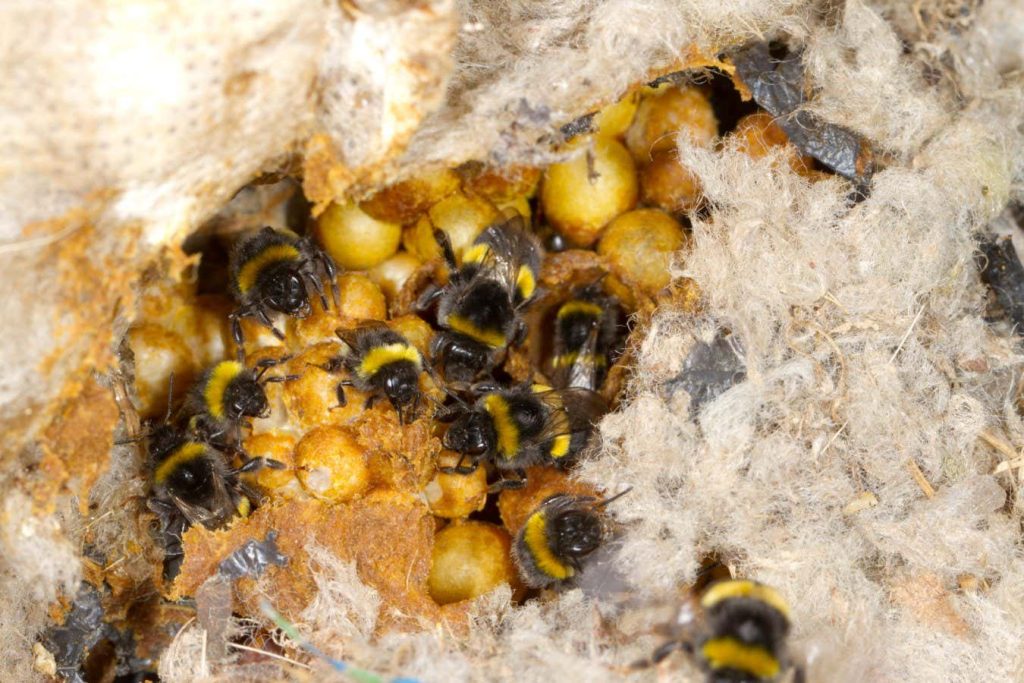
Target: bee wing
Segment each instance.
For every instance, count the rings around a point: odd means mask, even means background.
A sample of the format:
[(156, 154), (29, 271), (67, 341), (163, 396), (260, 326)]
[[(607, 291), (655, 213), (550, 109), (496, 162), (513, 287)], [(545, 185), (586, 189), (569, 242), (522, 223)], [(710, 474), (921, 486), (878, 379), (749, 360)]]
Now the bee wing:
[(521, 267), (526, 266), (535, 274), (539, 271), (541, 254), (537, 239), (527, 230), (523, 217), (517, 213), (504, 221), (490, 226), (475, 240), (475, 244), (483, 244), (489, 247), (474, 277), (486, 277), (498, 280), (511, 295), (516, 289)]
[(391, 330), (383, 321), (365, 320), (360, 322), (353, 328), (344, 328), (340, 327), (335, 329), (336, 336), (350, 349), (355, 350), (358, 341), (362, 335), (376, 331)]
[(172, 494), (171, 498), (174, 504), (191, 524), (200, 524), (209, 528), (215, 528), (235, 513), (235, 504), (224, 477), (217, 474), (214, 478), (212, 484), (213, 489), (207, 505), (203, 506), (193, 505)]
[[(579, 349), (571, 350), (566, 347), (564, 341), (560, 339), (556, 345), (554, 359), (558, 364), (553, 367), (552, 378), (555, 387), (564, 389), (577, 388), (592, 390), (597, 390), (598, 369), (595, 365), (597, 354), (599, 331), (599, 326), (594, 324), (584, 342)], [(575, 350), (576, 355), (570, 362), (566, 361), (567, 356)]]
[(592, 390), (580, 388), (569, 388), (569, 389), (545, 391), (538, 394), (538, 398), (551, 409), (550, 417), (538, 434), (529, 440), (531, 446), (539, 445), (559, 436), (573, 436), (589, 432), (597, 419), (607, 412), (607, 404), (601, 396)]

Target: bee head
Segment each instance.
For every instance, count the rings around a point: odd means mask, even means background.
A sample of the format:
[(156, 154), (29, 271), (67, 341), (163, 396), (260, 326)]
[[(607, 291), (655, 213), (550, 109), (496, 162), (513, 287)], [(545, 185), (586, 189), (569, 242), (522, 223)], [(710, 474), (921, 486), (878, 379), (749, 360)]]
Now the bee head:
[(160, 461), (185, 441), (184, 435), (178, 428), (167, 422), (150, 422), (146, 429), (148, 450), (150, 457), (156, 461)]
[(269, 406), (265, 392), (260, 383), (249, 373), (243, 373), (233, 380), (224, 394), (224, 413), (229, 419), (237, 420), (243, 417), (266, 417), (269, 413)]
[(598, 515), (588, 510), (571, 509), (554, 517), (550, 522), (553, 541), (557, 556), (575, 559), (584, 557), (597, 549), (603, 538), (603, 530), (601, 521)]
[(388, 375), (384, 381), (384, 391), (394, 406), (398, 408), (408, 405), (415, 399), (418, 392), (418, 386), (417, 377), (413, 374), (402, 372), (398, 372)]
[(492, 450), (496, 437), (492, 420), (486, 412), (478, 410), (468, 410), (458, 417), (445, 434), (443, 441), (445, 447), (459, 453), (474, 456), (478, 456)]
[(262, 300), (271, 309), (290, 316), (299, 317), (304, 317), (310, 313), (310, 305), (305, 283), (300, 273), (289, 264), (281, 264), (270, 272), (263, 284), (262, 291)]

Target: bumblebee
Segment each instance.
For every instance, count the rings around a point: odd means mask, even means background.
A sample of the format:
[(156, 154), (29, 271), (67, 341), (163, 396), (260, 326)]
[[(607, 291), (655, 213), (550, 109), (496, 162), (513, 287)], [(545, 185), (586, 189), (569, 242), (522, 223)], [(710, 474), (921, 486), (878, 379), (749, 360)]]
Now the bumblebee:
[(336, 334), (348, 348), (348, 353), (332, 360), (324, 369), (330, 372), (348, 370), (349, 378), (338, 383), (337, 396), (339, 406), (347, 405), (344, 387), (352, 386), (359, 390), (370, 394), (366, 407), (370, 408), (378, 396), (384, 395), (395, 409), (402, 424), (414, 415), (422, 394), (419, 387), (419, 376), (425, 367), (421, 354), (405, 337), (381, 323), (367, 323), (353, 330), (337, 329)]
[(196, 438), (191, 430), (172, 419), (173, 374), (168, 384), (168, 409), (162, 420), (140, 421), (136, 408), (131, 400), (125, 379), (117, 374), (112, 384), (115, 399), (124, 420), (127, 438), (114, 444), (144, 444), (151, 485), (147, 507), (157, 515), (165, 551), (164, 577), (169, 581), (177, 574), (183, 555), (181, 535), (192, 524), (200, 524), (211, 529), (220, 528), (235, 516), (248, 516), (257, 497), (239, 478), (239, 474), (256, 470), (264, 466), (272, 466), (277, 462), (259, 458), (248, 459), (240, 468), (231, 468), (224, 454), (209, 444)]
[(553, 384), (560, 388), (577, 387), (596, 390), (602, 385), (612, 362), (621, 351), (620, 347), (623, 329), (624, 313), (616, 298), (602, 293), (599, 284), (595, 283), (577, 290), (556, 312), (554, 328), (554, 354), (551, 361)]
[(169, 424), (163, 424), (152, 429), (147, 439), (148, 450), (152, 471), (153, 495), (149, 507), (167, 518), (179, 514), (190, 524), (200, 524), (211, 529), (220, 528), (236, 515), (246, 517), (251, 510), (254, 495), (238, 478), (239, 473), (257, 470), (266, 463), (261, 457), (248, 460), (242, 467), (235, 469), (230, 468), (224, 454), (206, 443), (190, 437), (186, 431)]
[(274, 326), (269, 315), (274, 312), (297, 318), (307, 317), (311, 312), (310, 296), (312, 291), (318, 295), (324, 310), (329, 308), (323, 280), (330, 282), (332, 297), (336, 305), (340, 295), (336, 280), (337, 270), (333, 260), (308, 238), (301, 238), (293, 233), (266, 227), (238, 241), (229, 255), (229, 285), (238, 307), (230, 316), (233, 337), (237, 347), (240, 361), (244, 358), (243, 338), (240, 319), (251, 316), (271, 330), (277, 338), (284, 339), (283, 333)]
[[(565, 466), (582, 450), (593, 430), (594, 422), (607, 411), (607, 404), (596, 392), (582, 389), (555, 390), (548, 386), (527, 382), (513, 388), (503, 389), (493, 385), (477, 385), (473, 392), (480, 395), (473, 405), (457, 404), (443, 417), (454, 420), (442, 439), (444, 446), (461, 454), (458, 464), (442, 471), (464, 474), (472, 473), (483, 460), (491, 461), (498, 469), (515, 471), (518, 479), (503, 479), (496, 488), (516, 488), (525, 485), (525, 467), (541, 463)], [(462, 465), (467, 456), (471, 465)]]
[(790, 660), (787, 649), (787, 638), (790, 628), (790, 613), (788, 605), (778, 592), (768, 586), (749, 580), (727, 580), (711, 584), (700, 597), (698, 619), (693, 620), (686, 614), (691, 608), (685, 605), (675, 623), (668, 627), (672, 639), (660, 646), (645, 665), (658, 663), (674, 651), (682, 648), (694, 655), (706, 674), (708, 683), (753, 683), (778, 680), (782, 674), (792, 670), (794, 683), (802, 683), (805, 678), (803, 668)]
[(536, 295), (541, 255), (537, 239), (527, 231), (523, 218), (517, 214), (505, 221), (488, 227), (465, 252), (461, 269), (457, 264), (450, 242), (443, 231), (435, 230), (434, 234), (450, 272), (449, 283), (443, 287), (429, 287), (417, 301), (416, 308), (422, 312), (437, 302), (437, 321), (442, 330), (435, 336), (430, 349), (432, 361), (439, 364), (446, 379), (453, 382), (469, 382), (495, 366), (509, 345), (519, 345), (525, 338), (527, 327), (519, 312)]
[(523, 527), (518, 533), (512, 548), (512, 555), (524, 584), (532, 588), (542, 588), (570, 580), (581, 571), (583, 560), (600, 546), (609, 533), (607, 519), (602, 508), (627, 493), (629, 489), (601, 502), (592, 497), (558, 494), (545, 499), (539, 507), (529, 515)]
[(268, 383), (296, 380), (298, 375), (266, 376), (266, 372), (272, 367), (287, 361), (289, 357), (262, 359), (251, 369), (236, 361), (222, 361), (207, 369), (189, 392), (185, 406), (188, 415), (192, 416), (192, 427), (209, 443), (219, 446), (228, 446), (237, 442), (239, 438), (238, 430), (244, 418), (264, 418), (269, 415), (270, 409), (264, 387)]

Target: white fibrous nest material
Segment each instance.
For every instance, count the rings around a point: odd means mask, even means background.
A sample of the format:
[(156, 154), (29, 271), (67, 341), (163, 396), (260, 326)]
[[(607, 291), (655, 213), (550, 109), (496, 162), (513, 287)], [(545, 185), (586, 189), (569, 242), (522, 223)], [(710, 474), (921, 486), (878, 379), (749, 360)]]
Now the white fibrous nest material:
[[(559, 127), (699, 52), (707, 57), (752, 40), (778, 39), (800, 49), (814, 90), (807, 109), (868, 139), (880, 165), (865, 199), (840, 177), (810, 183), (773, 158), (679, 146), (684, 164), (698, 177), (712, 211), (692, 220), (693, 248), (676, 258), (672, 274), (697, 281), (706, 300), (701, 315), (659, 309), (646, 330), (620, 408), (600, 424), (601, 444), (581, 466), (580, 477), (610, 491), (634, 487), (612, 510), (624, 533), (617, 566), (635, 598), (627, 604), (573, 590), (518, 607), (504, 588), (477, 600), (468, 636), (447, 633), (428, 623), (419, 634), (374, 633), (379, 603), (350, 566), (314, 547), (319, 595), (297, 626), (318, 647), (372, 671), (435, 680), (655, 680), (655, 674), (627, 669), (658, 645), (647, 608), (673, 603), (709, 556), (777, 588), (793, 607), (792, 650), (814, 681), (998, 681), (1024, 678), (1024, 563), (1021, 557), (1021, 455), (1024, 427), (1015, 405), (1024, 356), (1011, 329), (988, 323), (976, 261), (977, 239), (1024, 197), (1024, 9), (1019, 2), (871, 2), (611, 0), (262, 3), (235, 1), (167, 6), (142, 3), (18, 4), (0, 9), (0, 100), (0, 227), (5, 335), (0, 351), (0, 418), (13, 448), (4, 457), (5, 513), (0, 525), (5, 680), (29, 680), (34, 639), (47, 623), (43, 604), (73, 592), (82, 575), (64, 505), (35, 508), (13, 479), (41, 457), (29, 439), (54, 418), (61, 401), (112, 362), (136, 273), (168, 244), (175, 244), (259, 173), (287, 169), (303, 154), (308, 190), (320, 204), (432, 166), (476, 160), (500, 164), (550, 162)], [(160, 662), (167, 680), (232, 679), (232, 664), (204, 662), (201, 628), (185, 628)], [(693, 351), (727, 346), (741, 370), (730, 387), (696, 402), (684, 378)], [(88, 234), (88, 252), (73, 263), (90, 287), (76, 281), (61, 243)], [(671, 661), (679, 680), (701, 680), (682, 656)]]

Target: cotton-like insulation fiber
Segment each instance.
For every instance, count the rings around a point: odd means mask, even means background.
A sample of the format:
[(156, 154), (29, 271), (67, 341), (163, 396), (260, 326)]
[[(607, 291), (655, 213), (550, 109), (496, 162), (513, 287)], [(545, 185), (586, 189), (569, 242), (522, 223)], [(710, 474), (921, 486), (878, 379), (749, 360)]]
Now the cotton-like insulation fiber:
[[(446, 101), (415, 128), (375, 130), (372, 136), (345, 124), (344, 90), (322, 79), (353, 57), (343, 47), (374, 36), (348, 32), (340, 3), (272, 13), (257, 21), (266, 49), (295, 60), (285, 65), (250, 52), (254, 73), (308, 73), (313, 87), (300, 93), (273, 78), (258, 87), (256, 129), (212, 129), (211, 165), (168, 169), (146, 149), (124, 164), (68, 174), (92, 148), (58, 144), (52, 167), (23, 128), (33, 120), (24, 106), (4, 113), (24, 142), (7, 161), (32, 160), (31, 173), (5, 177), (6, 236), (30, 221), (51, 218), (106, 189), (118, 195), (96, 215), (106, 231), (133, 223), (146, 237), (141, 256), (198, 223), (243, 180), (297, 147), (312, 130), (325, 131), (339, 156), (357, 167), (381, 139), (409, 146), (388, 172), (396, 176), (431, 162), (457, 163), (469, 159), (538, 162), (553, 157), (540, 138), (676, 59), (689, 44), (711, 52), (752, 39), (778, 38), (802, 47), (815, 92), (811, 110), (870, 139), (882, 166), (865, 201), (852, 202), (848, 185), (837, 179), (810, 184), (768, 159), (753, 161), (733, 150), (682, 149), (715, 210), (693, 224), (694, 248), (676, 259), (675, 274), (696, 279), (707, 299), (700, 318), (662, 309), (648, 328), (622, 408), (600, 426), (604, 444), (582, 467), (581, 477), (609, 487), (634, 486), (614, 509), (626, 532), (618, 563), (636, 598), (623, 608), (570, 591), (547, 602), (514, 607), (504, 590), (478, 600), (473, 627), (465, 639), (424, 624), (424, 632), (371, 638), (377, 603), (348, 566), (320, 556), (320, 594), (299, 625), (319, 646), (368, 669), (430, 680), (655, 680), (655, 673), (629, 673), (625, 667), (658, 644), (648, 629), (710, 553), (723, 558), (737, 573), (773, 584), (791, 601), (794, 613), (793, 650), (808, 661), (811, 681), (999, 681), (1024, 679), (1024, 565), (1021, 561), (1020, 469), (996, 470), (1024, 441), (1015, 398), (1024, 359), (1010, 329), (984, 321), (985, 296), (975, 266), (976, 237), (994, 223), (1012, 231), (1003, 209), (1022, 197), (1024, 10), (1018, 2), (626, 2), (510, 2), (463, 2), (452, 71), (433, 84), (447, 80)], [(30, 642), (45, 622), (41, 604), (73, 590), (80, 577), (68, 513), (33, 518), (12, 492), (2, 524), (4, 679), (30, 677)], [(688, 396), (673, 384), (695, 344), (729, 331), (747, 378), (691, 415)], [(160, 662), (166, 681), (274, 677), (273, 662), (255, 669), (205, 661), (200, 630), (186, 629)], [(198, 41), (214, 54), (255, 25), (212, 13)], [(4, 41), (32, 63), (33, 34), (14, 36), (12, 26), (36, 11), (34, 3), (6, 8)], [(92, 38), (69, 12), (60, 19), (70, 64)], [(80, 111), (73, 81), (60, 81), (50, 112)], [(6, 396), (32, 380), (19, 338)], [(154, 143), (173, 157), (177, 132), (153, 129)], [(363, 18), (385, 17), (401, 3), (365, 3)], [(680, 680), (698, 680), (698, 673), (682, 659), (672, 661)], [(14, 296), (3, 310), (20, 321), (33, 320)], [(156, 98), (139, 114), (170, 115)], [(171, 65), (190, 48), (166, 46)], [(369, 65), (368, 83), (385, 77)], [(440, 19), (455, 8), (435, 3)], [(403, 92), (424, 95), (407, 82)]]

